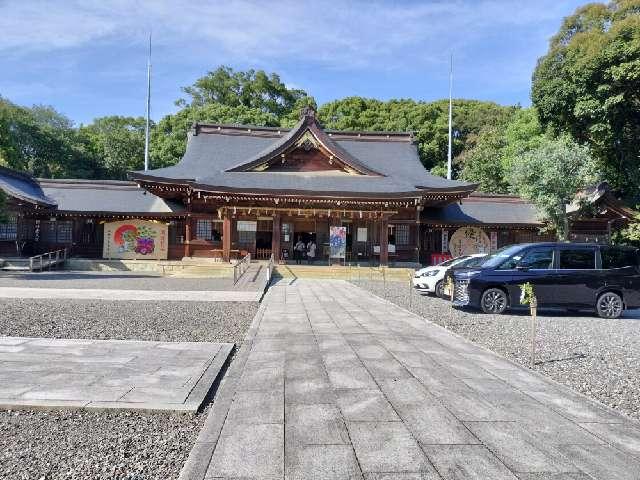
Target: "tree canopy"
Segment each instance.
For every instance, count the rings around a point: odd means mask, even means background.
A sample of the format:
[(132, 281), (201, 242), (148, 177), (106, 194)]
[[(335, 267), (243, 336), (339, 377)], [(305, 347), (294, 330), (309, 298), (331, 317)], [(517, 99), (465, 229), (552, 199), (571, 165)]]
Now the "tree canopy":
[(569, 233), (567, 211), (567, 205), (571, 203), (578, 191), (596, 182), (597, 178), (597, 169), (588, 149), (578, 144), (566, 136), (555, 139), (546, 139), (535, 149), (521, 156), (517, 157), (511, 168), (511, 183), (518, 194), (534, 203), (544, 218), (548, 220), (554, 228), (561, 240), (566, 240)]
[(100, 178), (124, 179), (128, 171), (143, 169), (144, 155), (145, 127), (145, 119), (141, 117), (108, 116), (95, 119), (91, 124), (79, 128), (80, 141), (86, 145), (86, 154), (94, 159), (95, 163), (100, 170)]
[(638, 197), (640, 193), (640, 94), (640, 0), (614, 0), (607, 4), (597, 3), (587, 4), (565, 19), (559, 31), (551, 40), (548, 53), (539, 60), (533, 76), (532, 99), (543, 127), (550, 127), (556, 135), (567, 131), (578, 142), (589, 146), (602, 172), (611, 185), (630, 197)]

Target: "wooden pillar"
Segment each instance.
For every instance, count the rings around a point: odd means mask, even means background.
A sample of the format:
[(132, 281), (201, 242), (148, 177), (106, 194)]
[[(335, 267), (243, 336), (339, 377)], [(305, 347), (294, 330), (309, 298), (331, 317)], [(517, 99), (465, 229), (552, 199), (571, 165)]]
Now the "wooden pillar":
[(185, 226), (184, 249), (184, 257), (190, 257), (190, 243), (192, 239), (192, 231), (191, 224), (192, 220), (189, 214), (185, 219)]
[(272, 230), (272, 251), (274, 258), (275, 262), (279, 262), (281, 253), (281, 213), (277, 213), (273, 215)]
[(384, 216), (380, 221), (380, 266), (388, 266), (388, 219)]
[(229, 214), (225, 214), (223, 218), (223, 232), (222, 236), (223, 244), (223, 262), (230, 262), (230, 253), (232, 242), (232, 223), (231, 218)]

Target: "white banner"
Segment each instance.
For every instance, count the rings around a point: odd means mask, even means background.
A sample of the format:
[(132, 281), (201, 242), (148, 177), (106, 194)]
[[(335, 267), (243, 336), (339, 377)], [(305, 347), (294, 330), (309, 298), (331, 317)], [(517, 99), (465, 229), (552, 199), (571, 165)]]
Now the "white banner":
[(256, 232), (257, 230), (257, 222), (255, 221), (237, 221), (237, 231), (247, 231)]

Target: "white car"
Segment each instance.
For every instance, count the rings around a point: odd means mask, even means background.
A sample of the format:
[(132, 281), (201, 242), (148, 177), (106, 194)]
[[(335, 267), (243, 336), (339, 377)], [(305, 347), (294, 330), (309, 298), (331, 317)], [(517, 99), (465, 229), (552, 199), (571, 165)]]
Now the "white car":
[(438, 297), (443, 297), (444, 281), (445, 272), (450, 268), (468, 261), (486, 256), (483, 252), (479, 254), (464, 255), (451, 259), (434, 266), (430, 266), (416, 271), (413, 280), (414, 287), (421, 293), (435, 293)]

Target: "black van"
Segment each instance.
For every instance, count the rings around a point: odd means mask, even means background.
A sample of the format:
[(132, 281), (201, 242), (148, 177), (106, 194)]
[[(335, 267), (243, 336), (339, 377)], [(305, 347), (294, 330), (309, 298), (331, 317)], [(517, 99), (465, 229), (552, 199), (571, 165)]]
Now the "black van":
[(625, 308), (640, 308), (640, 254), (637, 248), (590, 244), (554, 243), (530, 243), (505, 247), (490, 255), (479, 267), (454, 271), (454, 305), (479, 308), (486, 313), (502, 313), (510, 307), (523, 307), (520, 303), (521, 284), (531, 282), (540, 307), (560, 307), (570, 309), (594, 309), (602, 318), (618, 318)]

